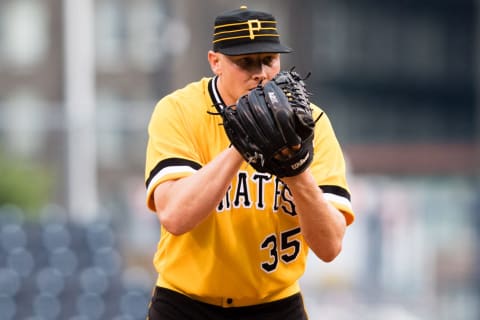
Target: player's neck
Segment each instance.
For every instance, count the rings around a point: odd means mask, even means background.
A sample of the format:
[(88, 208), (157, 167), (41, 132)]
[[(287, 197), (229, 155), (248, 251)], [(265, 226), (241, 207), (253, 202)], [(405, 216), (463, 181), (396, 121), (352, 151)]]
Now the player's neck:
[(219, 94), (221, 99), (225, 105), (226, 106), (232, 105), (236, 103), (236, 99), (232, 97), (231, 96), (228, 92), (227, 88), (223, 85), (222, 78), (218, 76), (217, 75), (216, 87), (217, 91)]

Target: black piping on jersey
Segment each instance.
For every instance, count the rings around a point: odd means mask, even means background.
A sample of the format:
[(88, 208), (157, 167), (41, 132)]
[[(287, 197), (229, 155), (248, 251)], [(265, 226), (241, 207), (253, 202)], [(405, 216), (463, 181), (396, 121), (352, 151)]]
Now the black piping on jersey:
[(201, 165), (195, 162), (189, 160), (178, 158), (170, 158), (161, 161), (152, 169), (146, 181), (146, 188), (148, 189), (150, 183), (155, 176), (163, 169), (169, 167), (182, 166), (186, 166), (190, 167), (195, 170), (199, 170), (201, 167)]
[(221, 112), (225, 106), (225, 104), (219, 93), (217, 85), (218, 80), (218, 76), (216, 76), (211, 79), (210, 80), (208, 84), (208, 90), (211, 98), (218, 113), (222, 113)]
[(333, 185), (321, 185), (323, 186), (319, 186), (324, 193), (328, 193), (336, 195), (347, 199), (350, 201), (351, 199), (350, 193), (345, 189), (339, 186)]

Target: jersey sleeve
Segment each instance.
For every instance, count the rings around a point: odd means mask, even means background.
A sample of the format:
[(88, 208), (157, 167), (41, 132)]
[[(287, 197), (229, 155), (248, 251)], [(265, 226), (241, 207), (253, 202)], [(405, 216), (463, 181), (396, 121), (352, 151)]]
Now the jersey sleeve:
[(145, 179), (146, 187), (147, 191), (146, 198), (147, 207), (153, 211), (155, 210), (153, 198), (153, 192), (158, 185), (165, 181), (178, 179), (192, 174), (201, 167), (200, 162), (192, 144), (191, 133), (189, 123), (183, 106), (177, 100), (169, 95), (158, 102), (152, 114), (148, 127), (148, 140), (146, 154)]
[(314, 159), (310, 167), (310, 169), (318, 185), (322, 190), (326, 199), (344, 214), (348, 226), (354, 221), (355, 217), (352, 207), (350, 191), (347, 183), (346, 172), (346, 165), (342, 150), (333, 129), (330, 121), (326, 113), (315, 105), (314, 108), (314, 118), (319, 118), (316, 124), (314, 142)]

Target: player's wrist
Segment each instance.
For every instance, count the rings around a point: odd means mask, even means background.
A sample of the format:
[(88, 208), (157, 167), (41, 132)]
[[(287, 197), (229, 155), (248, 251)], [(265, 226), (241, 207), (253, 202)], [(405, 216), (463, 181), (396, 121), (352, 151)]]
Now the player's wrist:
[(229, 159), (230, 159), (236, 163), (241, 164), (244, 160), (242, 155), (241, 154), (234, 146), (230, 145), (225, 151), (226, 154), (227, 152)]
[(306, 183), (309, 179), (311, 176), (311, 175), (308, 168), (303, 171), (298, 173), (298, 174), (290, 176), (286, 176), (281, 178), (282, 181), (288, 184), (299, 184)]

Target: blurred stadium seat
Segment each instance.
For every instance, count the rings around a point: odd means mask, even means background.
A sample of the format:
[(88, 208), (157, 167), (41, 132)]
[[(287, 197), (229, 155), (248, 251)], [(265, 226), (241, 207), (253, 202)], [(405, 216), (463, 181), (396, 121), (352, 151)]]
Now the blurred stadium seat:
[(153, 280), (148, 278), (148, 272), (139, 267), (129, 268), (122, 255), (122, 248), (109, 221), (96, 221), (86, 224), (73, 223), (64, 218), (55, 218), (55, 214), (47, 215), (49, 217), (37, 222), (25, 221), (21, 212), (13, 207), (2, 206), (0, 210), (0, 316), (1, 320), (86, 320), (105, 319), (130, 320), (145, 319)]
[(15, 302), (12, 298), (8, 296), (4, 296), (0, 295), (0, 314), (2, 315), (3, 319), (7, 320), (14, 319), (14, 316), (16, 312), (16, 307)]

